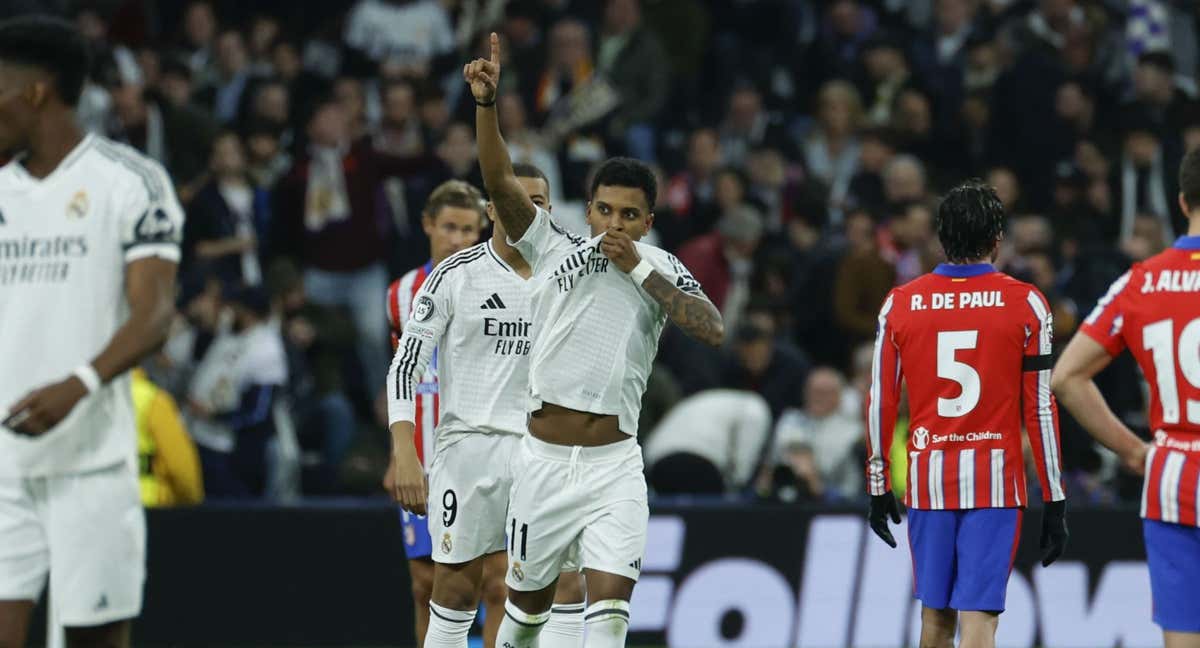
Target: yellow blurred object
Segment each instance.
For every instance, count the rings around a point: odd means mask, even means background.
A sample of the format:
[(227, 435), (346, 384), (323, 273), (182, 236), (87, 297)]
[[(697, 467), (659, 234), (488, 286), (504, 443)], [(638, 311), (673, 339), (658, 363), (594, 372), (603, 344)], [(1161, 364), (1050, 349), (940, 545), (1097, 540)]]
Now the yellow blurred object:
[(201, 503), (204, 496), (200, 464), (196, 448), (186, 431), (177, 406), (171, 395), (150, 381), (142, 369), (138, 368), (131, 372), (131, 389), (138, 437), (139, 479), (142, 503), (148, 507), (166, 507)]
[(907, 418), (898, 418), (896, 423), (891, 451), (890, 461), (892, 490), (895, 496), (902, 500), (905, 495), (907, 486), (908, 456), (908, 451), (907, 447), (909, 422)]

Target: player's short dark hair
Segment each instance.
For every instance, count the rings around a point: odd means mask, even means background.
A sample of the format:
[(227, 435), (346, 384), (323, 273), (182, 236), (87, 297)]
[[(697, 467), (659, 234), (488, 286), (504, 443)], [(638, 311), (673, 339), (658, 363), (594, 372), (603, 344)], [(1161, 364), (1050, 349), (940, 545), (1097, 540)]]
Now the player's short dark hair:
[(0, 22), (0, 60), (42, 68), (53, 77), (56, 92), (65, 105), (74, 106), (78, 103), (90, 65), (90, 53), (86, 41), (76, 27), (64, 20), (40, 16), (21, 16)]
[(1189, 210), (1200, 208), (1200, 149), (1194, 149), (1185, 155), (1180, 164), (1179, 175), (1180, 191)]
[(444, 207), (453, 207), (476, 210), (480, 215), (481, 221), (486, 222), (487, 217), (486, 204), (480, 191), (470, 183), (460, 180), (449, 180), (436, 187), (427, 200), (422, 213), (423, 217), (434, 220)]
[(614, 186), (641, 189), (644, 193), (649, 209), (653, 211), (657, 196), (657, 181), (654, 171), (645, 163), (635, 159), (626, 157), (614, 157), (605, 161), (594, 172), (590, 188), (590, 195), (593, 200), (597, 189), (601, 186)]
[(528, 178), (539, 179), (545, 183), (548, 190), (550, 187), (550, 183), (548, 178), (542, 170), (533, 164), (522, 162), (516, 162), (512, 164), (514, 175), (519, 178)]
[(935, 217), (935, 228), (948, 260), (953, 263), (961, 263), (987, 257), (992, 253), (1002, 232), (1005, 210), (994, 188), (979, 179), (972, 179), (957, 186), (946, 193), (938, 206)]

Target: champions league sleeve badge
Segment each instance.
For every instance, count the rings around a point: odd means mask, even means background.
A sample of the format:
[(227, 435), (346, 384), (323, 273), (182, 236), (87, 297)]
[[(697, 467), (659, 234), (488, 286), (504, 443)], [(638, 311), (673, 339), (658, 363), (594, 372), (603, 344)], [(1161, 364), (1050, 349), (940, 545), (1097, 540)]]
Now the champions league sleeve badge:
[(413, 317), (417, 322), (424, 322), (429, 320), (434, 313), (435, 308), (432, 300), (430, 297), (423, 295), (418, 300), (414, 308)]

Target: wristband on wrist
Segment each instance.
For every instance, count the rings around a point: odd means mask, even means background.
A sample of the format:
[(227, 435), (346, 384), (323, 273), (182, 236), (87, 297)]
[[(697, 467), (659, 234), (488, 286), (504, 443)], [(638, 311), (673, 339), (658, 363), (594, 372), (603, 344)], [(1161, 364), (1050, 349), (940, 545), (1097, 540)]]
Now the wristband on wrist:
[(89, 395), (95, 392), (101, 387), (102, 383), (101, 378), (91, 364), (82, 364), (71, 373), (82, 382)]
[(652, 265), (644, 258), (639, 261), (639, 262), (629, 273), (630, 278), (640, 287), (654, 269)]
[(477, 99), (475, 101), (476, 106), (485, 108), (494, 106), (496, 104), (496, 100), (495, 95), (490, 101), (486, 102), (482, 102)]

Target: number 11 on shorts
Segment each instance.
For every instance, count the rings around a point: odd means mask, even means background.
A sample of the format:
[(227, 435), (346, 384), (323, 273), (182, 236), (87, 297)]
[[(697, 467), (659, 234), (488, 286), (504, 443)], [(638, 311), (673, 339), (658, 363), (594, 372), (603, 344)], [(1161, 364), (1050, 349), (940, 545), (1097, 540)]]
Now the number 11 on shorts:
[[(526, 560), (527, 539), (528, 531), (528, 524), (522, 524), (520, 527), (520, 536), (521, 534), (519, 560)], [(516, 542), (517, 528), (516, 519), (512, 517), (511, 521), (509, 539), (509, 551), (510, 555), (516, 555)]]

